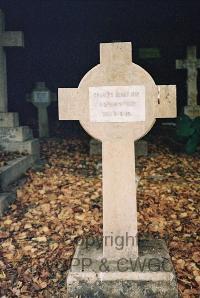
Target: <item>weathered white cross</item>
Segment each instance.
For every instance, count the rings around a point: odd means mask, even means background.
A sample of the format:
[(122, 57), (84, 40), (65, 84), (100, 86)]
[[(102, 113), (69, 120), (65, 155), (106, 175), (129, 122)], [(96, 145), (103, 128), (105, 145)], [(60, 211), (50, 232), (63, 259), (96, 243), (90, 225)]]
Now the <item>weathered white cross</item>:
[[(137, 140), (147, 133), (153, 125), (156, 118), (176, 117), (176, 88), (174, 85), (164, 86), (157, 86), (149, 74), (143, 69), (132, 62), (132, 47), (130, 42), (123, 43), (100, 44), (100, 64), (95, 67), (84, 76), (79, 85), (78, 89), (71, 88), (67, 89), (63, 88), (59, 89), (59, 116), (60, 120), (79, 120), (84, 129), (93, 137), (102, 141), (103, 185), (103, 236), (108, 240), (103, 246), (103, 255), (108, 259), (115, 259), (137, 257), (138, 253), (137, 238), (137, 218), (136, 195), (135, 172), (135, 158), (133, 141)], [(116, 250), (114, 243), (108, 239), (109, 236), (114, 241), (119, 237), (124, 237), (127, 241), (124, 246), (123, 250)], [(133, 239), (136, 241), (133, 245)]]
[(5, 47), (21, 47), (24, 45), (23, 34), (22, 32), (13, 31), (5, 31), (5, 19), (4, 14), (2, 10), (0, 10), (0, 112), (7, 112), (8, 99), (7, 98), (7, 80), (6, 59), (6, 54), (4, 48)]
[(39, 133), (40, 138), (47, 137), (49, 137), (49, 129), (48, 112), (47, 108), (53, 101), (57, 101), (57, 97), (56, 94), (52, 93), (46, 86), (45, 82), (37, 82), (35, 87), (31, 94), (28, 94), (26, 98), (27, 100), (28, 101), (32, 103), (38, 110)]
[(185, 113), (189, 116), (193, 118), (200, 116), (200, 106), (198, 106), (197, 99), (198, 92), (197, 85), (198, 68), (200, 68), (200, 59), (197, 59), (197, 53), (196, 46), (190, 46), (192, 47), (187, 47), (187, 59), (185, 60), (176, 60), (176, 69), (187, 69), (187, 96), (188, 106), (185, 107)]

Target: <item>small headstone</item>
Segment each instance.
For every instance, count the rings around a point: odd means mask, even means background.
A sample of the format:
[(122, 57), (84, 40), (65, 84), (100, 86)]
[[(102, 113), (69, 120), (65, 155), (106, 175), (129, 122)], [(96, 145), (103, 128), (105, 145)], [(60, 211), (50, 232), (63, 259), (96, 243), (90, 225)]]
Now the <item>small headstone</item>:
[(187, 69), (187, 78), (188, 76), (187, 83), (187, 101), (188, 105), (184, 107), (184, 113), (190, 117), (192, 119), (196, 118), (196, 117), (200, 116), (200, 105), (198, 105), (197, 101), (197, 97), (198, 93), (197, 84), (198, 68), (200, 68), (200, 59), (197, 59), (197, 51), (196, 46), (190, 46), (192, 47), (187, 47), (187, 59), (183, 60), (176, 60), (176, 69)]
[[(131, 43), (100, 44), (100, 64), (88, 72), (81, 81), (77, 89), (59, 89), (59, 114), (60, 120), (79, 120), (84, 129), (93, 137), (102, 141), (103, 199), (103, 245), (99, 245), (98, 239), (89, 247), (79, 246), (73, 259), (71, 271), (68, 276), (67, 283), (69, 297), (162, 297), (177, 297), (176, 283), (173, 270), (165, 271), (160, 265), (155, 271), (149, 267), (143, 270), (138, 268), (133, 271), (128, 263), (132, 260), (147, 261), (157, 258), (157, 265), (161, 264), (161, 259), (167, 259), (167, 263), (171, 266), (170, 258), (162, 241), (141, 241), (138, 250), (137, 231), (137, 214), (134, 142), (145, 135), (151, 128), (157, 118), (176, 117), (176, 89), (175, 85), (163, 86), (157, 86), (149, 74), (140, 67), (132, 62), (132, 52)], [(128, 260), (126, 264), (122, 262)]]
[(37, 82), (31, 94), (27, 96), (27, 101), (31, 102), (38, 110), (39, 131), (39, 134), (40, 138), (47, 137), (49, 137), (49, 128), (48, 115), (48, 111), (47, 109), (51, 102), (57, 100), (56, 95), (49, 90), (46, 86), (45, 82)]

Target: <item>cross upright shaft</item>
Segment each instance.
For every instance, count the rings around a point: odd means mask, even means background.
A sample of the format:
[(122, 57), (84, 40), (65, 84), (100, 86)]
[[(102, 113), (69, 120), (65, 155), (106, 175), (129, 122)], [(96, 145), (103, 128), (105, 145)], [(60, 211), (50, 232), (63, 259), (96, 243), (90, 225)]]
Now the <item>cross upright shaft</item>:
[(122, 256), (125, 258), (134, 258), (138, 256), (137, 235), (137, 211), (136, 194), (135, 171), (135, 160), (134, 143), (132, 139), (126, 138), (128, 139), (111, 139), (102, 143), (103, 177), (103, 245), (103, 256), (109, 259), (115, 259), (119, 260)]
[(5, 32), (5, 19), (4, 14), (2, 10), (0, 10), (0, 112), (7, 112), (8, 99), (7, 98), (7, 77), (6, 58), (6, 54), (4, 48), (5, 47), (20, 47), (24, 45), (23, 37), (23, 33), (15, 31), (16, 32), (9, 31)]

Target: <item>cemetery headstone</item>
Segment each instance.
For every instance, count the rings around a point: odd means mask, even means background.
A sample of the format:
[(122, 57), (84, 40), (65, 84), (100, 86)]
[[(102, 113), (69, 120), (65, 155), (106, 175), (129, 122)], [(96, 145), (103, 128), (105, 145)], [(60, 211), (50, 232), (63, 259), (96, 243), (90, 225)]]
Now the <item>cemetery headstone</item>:
[(198, 105), (197, 98), (198, 93), (197, 84), (198, 68), (200, 68), (200, 59), (197, 59), (197, 51), (196, 46), (190, 46), (192, 47), (187, 47), (187, 59), (183, 60), (176, 60), (176, 69), (187, 69), (187, 101), (188, 105), (184, 107), (184, 113), (190, 117), (192, 119), (196, 118), (196, 117), (200, 116), (200, 105)]
[(45, 82), (37, 82), (35, 87), (31, 94), (27, 98), (27, 100), (31, 102), (38, 110), (39, 131), (39, 134), (40, 138), (47, 137), (49, 137), (49, 129), (48, 112), (47, 108), (52, 102), (57, 100), (56, 95), (49, 90), (46, 86)]
[[(12, 113), (8, 112), (7, 80), (6, 58), (6, 54), (5, 47), (23, 47), (24, 45), (23, 33), (19, 32), (5, 31), (5, 17), (3, 12), (0, 8), (0, 150), (11, 151), (26, 152), (28, 155), (9, 162), (9, 165), (0, 168), (0, 188), (2, 192), (8, 184), (13, 182), (26, 172), (26, 171), (39, 157), (39, 143), (37, 139), (33, 139), (32, 132), (28, 126), (19, 126), (19, 120), (18, 113)], [(13, 194), (8, 192), (4, 193), (0, 193), (0, 217), (1, 217), (10, 204), (14, 201), (15, 197)]]
[(38, 140), (33, 139), (31, 130), (26, 126), (19, 126), (19, 120), (18, 113), (12, 113), (8, 112), (7, 82), (6, 56), (5, 47), (23, 47), (24, 45), (23, 33), (19, 32), (5, 31), (5, 19), (3, 11), (0, 8), (0, 145), (1, 149), (9, 151), (13, 151), (26, 152), (32, 155), (35, 160), (39, 157), (39, 144)]
[(12, 31), (5, 31), (5, 19), (4, 14), (2, 10), (0, 10), (0, 112), (7, 112), (7, 105), (8, 101), (7, 94), (7, 79), (6, 58), (6, 54), (4, 48), (7, 47), (22, 47), (24, 44), (23, 38), (23, 34), (22, 32)]
[(157, 265), (157, 272), (148, 266), (144, 269), (138, 268), (131, 268), (130, 259), (133, 263), (138, 259), (144, 263), (154, 262), (157, 258), (157, 264), (167, 259), (171, 268), (170, 259), (166, 247), (162, 241), (140, 241), (138, 248), (137, 233), (137, 214), (134, 141), (144, 136), (152, 128), (156, 118), (176, 117), (176, 87), (172, 85), (157, 86), (150, 75), (143, 69), (132, 62), (132, 51), (131, 42), (122, 43), (100, 44), (100, 64), (89, 71), (82, 79), (78, 88), (59, 88), (59, 114), (60, 120), (79, 120), (84, 129), (93, 137), (102, 141), (103, 187), (103, 232), (102, 247), (97, 239), (91, 239), (90, 246), (86, 245), (85, 240), (77, 249), (67, 281), (68, 292), (70, 297), (152, 297), (178, 297), (175, 277), (172, 268), (168, 271)]

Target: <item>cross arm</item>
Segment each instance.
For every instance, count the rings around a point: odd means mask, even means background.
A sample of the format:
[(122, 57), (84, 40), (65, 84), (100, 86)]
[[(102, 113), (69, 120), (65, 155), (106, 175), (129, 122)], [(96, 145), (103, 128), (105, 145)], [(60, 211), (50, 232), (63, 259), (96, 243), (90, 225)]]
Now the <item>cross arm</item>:
[(59, 119), (62, 120), (80, 120), (83, 115), (84, 103), (83, 105), (84, 99), (84, 93), (86, 96), (86, 92), (84, 92), (84, 90), (76, 88), (59, 88), (58, 91), (58, 97), (59, 115)]
[(174, 85), (159, 85), (157, 86), (158, 90), (158, 99), (156, 103), (155, 114), (155, 118), (175, 118), (177, 117), (176, 100), (176, 86)]
[(23, 32), (17, 31), (7, 31), (1, 34), (0, 35), (0, 45), (6, 47), (23, 47), (24, 45), (24, 37)]

